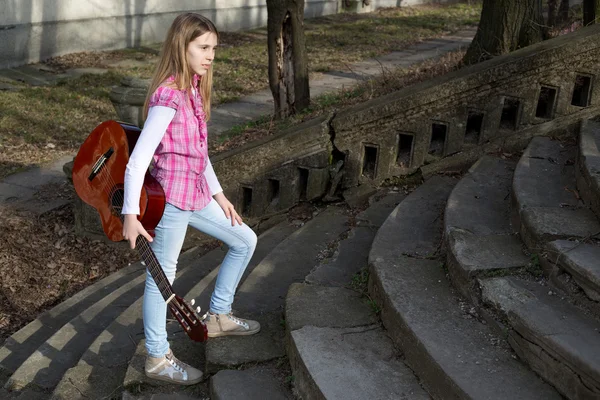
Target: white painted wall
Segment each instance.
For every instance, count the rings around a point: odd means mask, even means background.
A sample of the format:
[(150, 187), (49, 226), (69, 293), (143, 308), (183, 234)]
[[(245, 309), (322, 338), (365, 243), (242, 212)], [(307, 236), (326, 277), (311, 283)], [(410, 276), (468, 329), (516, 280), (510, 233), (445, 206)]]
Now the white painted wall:
[[(178, 14), (188, 11), (198, 12), (210, 18), (221, 31), (244, 30), (267, 25), (266, 0), (78, 0), (0, 0), (0, 68), (7, 68), (43, 60), (53, 56), (82, 51), (115, 49), (162, 41), (171, 22)], [(341, 12), (341, 0), (305, 0), (305, 14), (307, 18)], [(427, 0), (372, 0), (372, 8), (389, 7), (422, 3)]]

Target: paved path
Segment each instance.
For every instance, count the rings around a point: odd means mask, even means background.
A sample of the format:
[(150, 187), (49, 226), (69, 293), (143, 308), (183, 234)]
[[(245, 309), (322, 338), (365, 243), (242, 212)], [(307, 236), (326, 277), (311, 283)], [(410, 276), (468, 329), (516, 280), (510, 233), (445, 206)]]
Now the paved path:
[[(450, 35), (435, 39), (427, 40), (402, 50), (352, 64), (345, 71), (332, 71), (322, 74), (317, 78), (310, 81), (311, 98), (342, 89), (351, 87), (384, 71), (400, 67), (407, 68), (424, 61), (438, 58), (449, 52), (468, 47), (477, 29), (473, 28), (460, 31)], [(65, 179), (61, 166), (72, 158), (67, 156), (53, 163), (15, 174), (0, 181), (0, 205), (11, 205), (42, 212), (59, 204), (47, 204), (42, 208), (33, 195), (39, 187), (53, 181)], [(263, 115), (269, 115), (274, 107), (271, 92), (267, 89), (241, 98), (237, 102), (226, 103), (214, 108), (209, 126), (210, 136), (217, 136), (237, 125), (252, 121)], [(4, 70), (0, 70), (0, 90), (17, 90), (14, 86), (15, 81), (25, 82), (35, 86), (54, 84), (58, 79), (77, 76), (83, 73), (103, 73), (108, 70), (96, 69), (74, 69), (58, 75), (42, 63)]]

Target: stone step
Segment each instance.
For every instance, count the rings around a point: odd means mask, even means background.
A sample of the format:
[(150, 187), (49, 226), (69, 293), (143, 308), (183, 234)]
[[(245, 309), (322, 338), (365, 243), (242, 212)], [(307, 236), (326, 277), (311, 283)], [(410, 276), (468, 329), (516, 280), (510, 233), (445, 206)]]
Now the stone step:
[[(345, 337), (349, 328), (370, 326), (373, 330), (377, 329), (378, 320), (373, 310), (359, 293), (342, 287), (350, 284), (354, 274), (367, 266), (369, 250), (378, 228), (406, 194), (395, 191), (386, 193), (379, 193), (371, 198), (369, 207), (355, 217), (356, 224), (340, 242), (333, 256), (322, 261), (304, 280), (312, 285), (295, 283), (290, 286), (286, 299), (285, 317), (287, 338), (287, 353), (291, 363), (296, 392), (304, 398), (365, 398), (374, 396), (378, 398), (396, 398), (408, 387), (410, 393), (423, 393), (412, 374), (399, 360), (378, 359), (371, 349), (361, 348), (357, 351), (349, 346), (328, 347), (328, 352), (311, 351), (312, 347), (303, 345), (306, 325), (328, 329), (328, 333)], [(382, 339), (377, 332), (378, 340), (372, 345), (379, 349), (389, 349), (389, 338)], [(366, 332), (352, 332), (351, 334), (366, 337)], [(352, 365), (352, 373), (345, 374), (348, 365)], [(317, 334), (322, 342), (327, 334)], [(359, 386), (356, 377), (358, 373), (361, 377)], [(370, 361), (369, 366), (362, 363), (365, 359)], [(328, 346), (325, 341), (317, 346)], [(375, 376), (371, 371), (381, 371)], [(323, 374), (323, 369), (327, 369), (329, 373)], [(362, 389), (357, 391), (357, 385)]]
[(371, 205), (365, 210), (359, 213), (355, 218), (356, 222), (345, 239), (341, 240), (337, 249), (331, 258), (327, 258), (321, 261), (304, 280), (309, 283), (327, 286), (344, 286), (349, 284), (356, 273), (367, 267), (369, 250), (377, 231), (386, 218), (406, 195), (397, 191), (389, 191), (391, 192), (378, 194), (376, 197), (385, 196), (378, 200), (372, 198)]
[(0, 398), (4, 400), (46, 400), (50, 398), (50, 394), (46, 392), (41, 391), (37, 391), (33, 389), (26, 389), (22, 391), (16, 392), (11, 392), (3, 388), (0, 388)]
[(0, 349), (0, 369), (7, 378), (14, 373), (25, 360), (59, 329), (86, 309), (117, 289), (139, 276), (143, 272), (145, 267), (140, 263), (135, 263), (116, 272), (91, 285), (44, 313), (8, 338)]
[[(418, 258), (431, 258), (437, 256), (443, 237), (443, 216), (446, 203), (451, 190), (457, 183), (456, 179), (434, 176), (426, 181), (406, 198), (391, 212), (377, 232), (373, 246), (376, 241), (379, 248), (402, 248), (402, 255)], [(373, 255), (369, 254), (369, 264)]]
[(574, 165), (577, 151), (576, 146), (546, 137), (534, 137), (524, 151), (515, 169), (513, 183), (513, 194), (517, 209), (521, 213), (525, 208), (548, 207), (562, 207), (574, 208), (581, 207), (583, 204), (573, 192), (575, 188), (575, 170)]
[(512, 161), (490, 156), (483, 156), (469, 170), (467, 174), (456, 184), (449, 197), (446, 205), (444, 217), (444, 226), (446, 235), (456, 228), (466, 231), (478, 236), (512, 234), (516, 231), (510, 224), (510, 192), (515, 163)]
[(342, 233), (348, 230), (346, 210), (339, 207), (328, 207), (283, 241), (253, 270), (237, 292), (233, 307), (241, 316), (256, 319), (261, 323), (261, 333), (247, 337), (226, 337), (209, 340), (206, 345), (206, 372), (214, 373), (221, 369), (229, 369), (253, 362), (262, 362), (282, 357), (285, 353), (283, 342), (284, 337), (283, 310), (286, 293), (292, 283), (302, 281), (318, 262), (318, 257), (332, 247)]
[(549, 243), (547, 247), (548, 254), (546, 259), (555, 266), (567, 272), (582, 289), (590, 299), (596, 302), (600, 302), (600, 245), (595, 243), (583, 243), (574, 241), (558, 240)]
[(211, 400), (262, 400), (266, 399), (273, 400), (294, 400), (293, 396), (277, 376), (279, 372), (276, 368), (266, 368), (262, 365), (244, 370), (222, 370), (211, 377), (210, 388)]
[(589, 120), (583, 120), (581, 124), (579, 142), (579, 152), (578, 152), (576, 173), (577, 177), (577, 185), (579, 192), (585, 203), (593, 209), (596, 215), (600, 217), (600, 122)]
[[(75, 366), (66, 371), (54, 391), (53, 398), (63, 400), (86, 398), (101, 398), (112, 395), (122, 384), (131, 357), (134, 352), (139, 341), (143, 336), (142, 310), (143, 288), (137, 300), (123, 311), (107, 328), (99, 334), (83, 354)], [(180, 282), (187, 282), (190, 286), (194, 279), (199, 279), (217, 267), (224, 254), (224, 250), (218, 247), (200, 258), (192, 252), (182, 254), (178, 264), (178, 277)], [(182, 292), (181, 285), (174, 285), (174, 290), (177, 294)], [(200, 264), (200, 268), (185, 268), (192, 265)], [(141, 279), (145, 281), (145, 273)]]
[(369, 294), (381, 309), (381, 318), (393, 341), (403, 353), (405, 362), (419, 378), (432, 397), (442, 399), (560, 399), (561, 397), (530, 370), (513, 358), (513, 354), (502, 341), (495, 337), (490, 328), (462, 310), (460, 302), (446, 278), (441, 257), (434, 258), (441, 243), (444, 206), (455, 182), (447, 178), (433, 177), (412, 193), (398, 206), (379, 230), (372, 247), (369, 258), (370, 269)]
[(509, 332), (509, 342), (519, 356), (547, 381), (553, 385), (568, 399), (600, 399), (600, 323), (583, 314), (580, 310), (555, 296), (543, 283), (522, 280), (514, 277), (505, 278), (492, 278), (481, 280), (482, 296), (485, 302), (500, 311), (512, 329)]
[[(83, 355), (76, 366), (67, 371), (54, 392), (54, 399), (62, 399), (66, 400), (88, 398), (106, 398), (119, 389), (125, 380), (130, 360), (135, 353), (138, 342), (143, 338), (142, 305), (141, 297), (121, 314), (92, 344)], [(196, 304), (207, 308), (219, 265), (226, 253), (225, 247), (215, 249), (200, 258), (194, 252), (186, 252), (180, 257), (178, 274), (173, 286), (175, 292), (181, 294), (188, 300), (195, 298)], [(261, 234), (254, 255), (249, 264), (247, 270), (251, 270), (279, 243), (297, 228), (293, 225), (283, 222)], [(145, 384), (143, 370), (139, 370), (132, 380), (129, 384)], [(181, 330), (179, 324), (173, 321), (167, 325), (172, 336)], [(142, 345), (140, 356), (143, 360), (146, 352)], [(190, 341), (184, 334), (183, 340)]]
[(412, 371), (402, 362), (391, 341), (381, 327), (374, 310), (359, 293), (342, 287), (326, 287), (317, 285), (293, 284), (290, 288), (286, 300), (287, 351), (293, 373), (295, 387), (302, 399), (363, 399), (370, 398), (393, 399), (430, 399), (429, 395), (422, 389)]
[(168, 393), (153, 393), (145, 394), (140, 396), (132, 394), (126, 391), (121, 394), (121, 397), (117, 397), (122, 400), (207, 400), (206, 394), (202, 393), (201, 395), (189, 394), (190, 389), (178, 387), (179, 388), (174, 388)]
[(522, 251), (522, 244), (510, 223), (510, 192), (515, 162), (485, 155), (475, 163), (453, 189), (448, 199), (445, 211), (444, 222), (445, 241), (447, 250), (447, 266), (452, 282), (462, 295), (470, 299), (474, 303), (478, 303), (477, 277), (490, 275), (507, 274), (524, 267), (529, 263), (529, 259)]
[(51, 390), (57, 385), (66, 371), (77, 363), (80, 357), (100, 333), (125, 309), (138, 299), (143, 292), (145, 276), (142, 274), (125, 284), (85, 310), (62, 327), (42, 344), (38, 348), (15, 372), (5, 384), (5, 388), (11, 390), (20, 390), (31, 385), (46, 390)]
[(557, 239), (579, 238), (593, 236), (600, 233), (600, 223), (593, 213), (583, 205), (576, 191), (575, 165), (576, 146), (570, 146), (546, 137), (537, 137), (532, 140), (519, 161), (515, 171), (513, 182), (513, 199), (515, 211), (515, 226), (520, 226), (521, 237), (532, 253), (540, 253), (544, 248), (546, 243)]
[[(571, 290), (561, 279), (565, 277), (559, 275), (565, 271), (569, 273), (567, 268), (558, 268), (549, 243), (558, 240), (591, 240), (600, 237), (600, 221), (596, 216), (583, 202), (576, 187), (575, 167), (574, 163), (577, 147), (565, 144), (549, 138), (538, 137), (533, 139), (519, 161), (515, 173), (513, 183), (513, 197), (516, 220), (519, 221), (521, 238), (532, 254), (537, 255), (546, 275), (557, 285), (571, 295), (577, 296), (577, 290)], [(581, 275), (575, 282), (588, 286)], [(584, 307), (599, 308), (592, 304), (583, 304)]]

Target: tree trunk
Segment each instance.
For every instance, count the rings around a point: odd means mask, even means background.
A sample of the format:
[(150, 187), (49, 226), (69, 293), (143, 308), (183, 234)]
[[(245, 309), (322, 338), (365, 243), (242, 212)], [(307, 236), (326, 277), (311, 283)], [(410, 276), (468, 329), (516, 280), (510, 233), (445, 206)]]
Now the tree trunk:
[(547, 5), (548, 3), (548, 12), (547, 25), (551, 27), (555, 25), (557, 22), (557, 14), (558, 0), (548, 0)]
[(597, 23), (596, 21), (600, 16), (600, 0), (584, 0), (583, 5), (583, 20), (584, 26)]
[(570, 7), (569, 0), (561, 0), (560, 6), (558, 12), (558, 22), (562, 23), (563, 22), (567, 21), (569, 18), (569, 11)]
[(547, 30), (544, 25), (542, 13), (542, 0), (484, 0), (479, 27), (475, 37), (468, 49), (464, 59), (465, 64), (472, 64), (489, 59), (495, 56), (505, 54), (515, 50), (541, 41), (545, 39)]
[(307, 107), (310, 103), (308, 71), (308, 63), (306, 53), (303, 21), (304, 11), (304, 0), (267, 0), (268, 20), (268, 27), (269, 81), (275, 104), (275, 116), (280, 119), (296, 113)]

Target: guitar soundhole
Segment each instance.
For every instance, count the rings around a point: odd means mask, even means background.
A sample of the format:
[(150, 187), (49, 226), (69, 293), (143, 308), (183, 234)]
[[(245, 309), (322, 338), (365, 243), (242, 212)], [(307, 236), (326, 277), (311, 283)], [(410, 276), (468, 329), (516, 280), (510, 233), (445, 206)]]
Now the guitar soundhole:
[(118, 187), (112, 191), (110, 201), (112, 214), (116, 216), (120, 216), (124, 200), (124, 190), (122, 187)]

